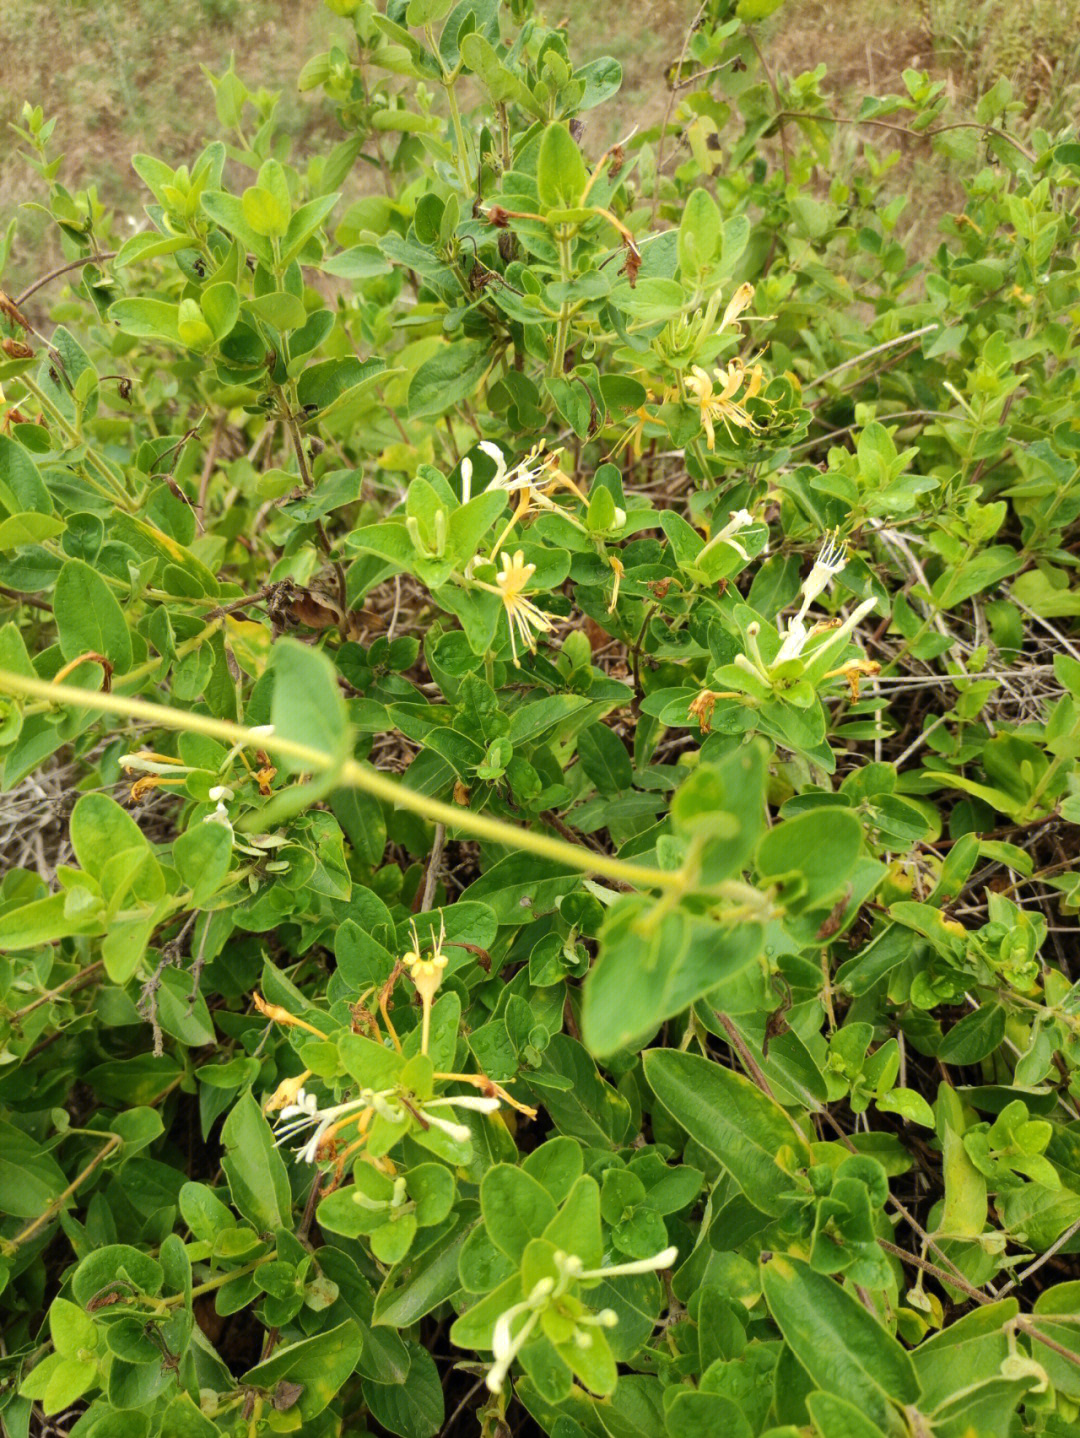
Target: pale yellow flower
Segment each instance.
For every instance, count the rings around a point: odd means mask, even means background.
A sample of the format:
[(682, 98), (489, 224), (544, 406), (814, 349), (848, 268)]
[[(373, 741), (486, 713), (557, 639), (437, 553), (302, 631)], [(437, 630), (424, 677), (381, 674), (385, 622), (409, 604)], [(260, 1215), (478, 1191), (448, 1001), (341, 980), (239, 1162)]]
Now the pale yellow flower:
[(519, 667), (517, 644), (518, 640), (531, 652), (535, 652), (535, 634), (550, 632), (553, 627), (551, 620), (532, 601), (525, 597), (523, 591), (535, 572), (535, 564), (525, 564), (523, 550), (518, 550), (510, 557), (504, 552), (500, 557), (503, 568), (496, 574), (496, 588), (505, 608), (510, 634), (514, 666)]
[[(712, 376), (700, 366), (694, 365), (685, 382), (698, 404), (709, 450), (715, 449), (715, 426), (719, 421), (733, 439), (732, 426), (757, 434), (762, 428), (746, 409), (746, 403), (760, 392), (763, 380), (761, 365), (754, 365), (749, 370), (741, 359), (735, 358), (724, 368), (717, 368)], [(714, 391), (714, 380), (720, 387), (719, 392)], [(736, 398), (742, 389), (742, 396)]]

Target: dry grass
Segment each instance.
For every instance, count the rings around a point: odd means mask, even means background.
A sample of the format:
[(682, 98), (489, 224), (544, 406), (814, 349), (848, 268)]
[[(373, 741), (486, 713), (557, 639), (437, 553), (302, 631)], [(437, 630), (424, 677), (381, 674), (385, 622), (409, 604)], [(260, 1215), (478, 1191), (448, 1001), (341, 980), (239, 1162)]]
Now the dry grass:
[[(138, 215), (145, 196), (128, 160), (139, 149), (180, 164), (218, 129), (210, 90), (200, 65), (221, 71), (234, 51), (238, 71), (250, 87), (281, 91), (279, 117), (299, 156), (338, 136), (332, 112), (319, 95), (299, 96), (294, 81), (301, 61), (349, 30), (317, 0), (0, 0), (0, 127), (18, 119), (24, 99), (40, 105), (57, 121), (54, 144), (65, 156), (59, 178), (71, 191), (93, 183), (105, 207)], [(862, 94), (895, 91), (907, 66), (929, 70), (961, 98), (985, 88), (1001, 73), (1010, 76), (1028, 112), (1051, 124), (1066, 124), (1080, 92), (1080, 0), (844, 0), (789, 0), (761, 30), (773, 70), (797, 75), (825, 60), (839, 109), (855, 108)], [(618, 102), (592, 117), (589, 143), (600, 147), (635, 125), (643, 129), (660, 123), (668, 103), (665, 76), (699, 10), (698, 0), (642, 0), (623, 6), (612, 0), (544, 0), (541, 7), (549, 21), (566, 25), (574, 52), (586, 58), (609, 52), (624, 66), (624, 87)], [(44, 216), (22, 212), (9, 282), (16, 290), (59, 259), (59, 242)], [(5, 226), (21, 200), (35, 191), (36, 181), (5, 144), (6, 164), (0, 166), (0, 225)], [(935, 177), (911, 166), (898, 177), (930, 205), (936, 193)]]

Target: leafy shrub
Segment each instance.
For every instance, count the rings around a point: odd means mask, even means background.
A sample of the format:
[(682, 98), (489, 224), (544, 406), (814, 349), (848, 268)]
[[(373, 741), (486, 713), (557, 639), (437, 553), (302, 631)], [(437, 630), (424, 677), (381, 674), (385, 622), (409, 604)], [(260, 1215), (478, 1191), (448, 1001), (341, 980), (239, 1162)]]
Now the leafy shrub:
[[(834, 115), (817, 71), (774, 76), (754, 28), (776, 1), (707, 2), (672, 72), (666, 121), (599, 154), (583, 117), (618, 91), (615, 61), (579, 62), (525, 0), (330, 0), (356, 37), (303, 65), (300, 88), (323, 91), (345, 135), (329, 153), (293, 161), (275, 128), (274, 100), (229, 71), (213, 80), (222, 138), (179, 167), (138, 154), (149, 223), (120, 242), (96, 195), (62, 188), (48, 121), (28, 106), (21, 133), (71, 257), (46, 325), (44, 285), (3, 301), (0, 591), (15, 617), (0, 632), (0, 736), (14, 863), (2, 878), (4, 1433), (152, 1435), (517, 1432), (575, 1435), (989, 1435), (1073, 1432), (1080, 1405), (1080, 1059), (1074, 826), (1080, 819), (1080, 592), (1072, 586), (1080, 511), (1075, 226), (1080, 146), (1030, 124), (1021, 136), (1007, 83), (952, 117), (942, 85), (909, 70), (904, 91)], [(965, 209), (903, 227), (907, 198), (895, 164), (929, 146), (964, 182)], [(56, 799), (67, 825), (39, 824), (36, 807)]]

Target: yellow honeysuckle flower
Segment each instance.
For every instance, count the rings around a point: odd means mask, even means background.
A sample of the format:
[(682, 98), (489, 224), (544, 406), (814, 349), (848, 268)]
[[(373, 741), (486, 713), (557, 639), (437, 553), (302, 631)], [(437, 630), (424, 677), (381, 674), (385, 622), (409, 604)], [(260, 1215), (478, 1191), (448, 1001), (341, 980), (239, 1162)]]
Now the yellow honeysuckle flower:
[(553, 627), (552, 621), (530, 600), (524, 596), (523, 591), (535, 572), (535, 565), (525, 563), (523, 550), (519, 550), (509, 557), (505, 552), (499, 557), (503, 567), (496, 575), (496, 591), (502, 600), (508, 619), (514, 667), (520, 667), (517, 649), (518, 640), (531, 652), (535, 652), (535, 634), (550, 632)]
[[(741, 359), (735, 358), (724, 368), (717, 368), (712, 376), (700, 366), (694, 365), (685, 382), (697, 402), (709, 449), (715, 449), (715, 427), (718, 422), (723, 424), (732, 439), (731, 426), (756, 434), (761, 432), (761, 427), (745, 408), (747, 402), (759, 393), (763, 380), (761, 365), (754, 365), (749, 370)], [(714, 380), (721, 386), (718, 394), (714, 389)], [(744, 392), (739, 400), (735, 397), (741, 388)]]

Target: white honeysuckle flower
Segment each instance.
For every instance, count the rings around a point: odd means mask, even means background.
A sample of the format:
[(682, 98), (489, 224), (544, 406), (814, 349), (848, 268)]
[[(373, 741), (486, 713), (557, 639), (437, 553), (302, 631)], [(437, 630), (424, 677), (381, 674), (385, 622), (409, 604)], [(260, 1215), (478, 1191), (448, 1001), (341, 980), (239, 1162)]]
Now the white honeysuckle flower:
[(840, 541), (835, 531), (827, 534), (809, 575), (801, 586), (802, 602), (797, 617), (802, 620), (813, 602), (831, 583), (833, 579), (845, 568), (848, 559), (846, 544)]
[(796, 617), (789, 624), (774, 663), (779, 664), (800, 657), (810, 632), (801, 618)]
[(284, 1105), (280, 1111), (279, 1122), (287, 1121), (295, 1117), (304, 1116), (313, 1120), (318, 1117), (318, 1102), (315, 1095), (301, 1086), (291, 1102)]
[(392, 1110), (385, 1100), (394, 1090), (372, 1091), (364, 1088), (355, 1099), (322, 1108), (313, 1094), (304, 1089), (300, 1089), (294, 1102), (283, 1107), (275, 1127), (277, 1147), (314, 1125), (314, 1132), (303, 1148), (297, 1151), (302, 1162), (314, 1164), (317, 1160), (319, 1148), (328, 1132), (341, 1120), (363, 1109), (371, 1108), (380, 1113), (389, 1112), (394, 1122), (400, 1122), (404, 1115), (404, 1111)]
[[(635, 1275), (670, 1267), (679, 1255), (677, 1247), (671, 1246), (650, 1258), (588, 1270), (579, 1256), (558, 1250), (551, 1256), (559, 1275), (558, 1281), (548, 1276), (538, 1281), (527, 1298), (504, 1311), (494, 1325), (492, 1344), (495, 1361), (484, 1380), (490, 1392), (501, 1394), (504, 1381), (517, 1354), (527, 1341), (544, 1308), (562, 1296), (574, 1281)], [(615, 1310), (606, 1308), (598, 1312), (578, 1315), (574, 1320), (573, 1341), (581, 1350), (592, 1346), (595, 1338), (589, 1330), (595, 1328), (613, 1328), (619, 1322)], [(512, 1326), (521, 1315), (527, 1315), (515, 1334)]]
[(859, 604), (837, 629), (830, 633), (824, 642), (815, 652), (815, 657), (829, 650), (848, 637), (858, 624), (875, 608), (877, 601), (875, 597), (870, 597)]
[[(517, 1354), (527, 1341), (554, 1291), (555, 1284), (553, 1278), (545, 1277), (536, 1282), (528, 1298), (504, 1311), (495, 1322), (492, 1344), (495, 1361), (484, 1379), (490, 1393), (500, 1394), (508, 1372)], [(526, 1314), (524, 1322), (515, 1334), (512, 1329), (514, 1319)]]
[(768, 682), (768, 675), (758, 669), (746, 654), (739, 653), (734, 656), (732, 664), (758, 681)]
[(242, 740), (233, 745), (226, 755), (219, 767), (219, 772), (224, 772), (243, 748), (248, 746), (251, 739), (271, 737), (274, 733), (274, 728), (272, 724), (252, 726), (248, 731), (248, 735)]
[(467, 1126), (453, 1122), (431, 1113), (425, 1107), (424, 1115), (430, 1125), (440, 1130), (459, 1143), (466, 1143), (470, 1141), (472, 1136)]
[(214, 812), (205, 816), (203, 822), (208, 823), (216, 823), (229, 830), (230, 834), (233, 832), (231, 820), (226, 806), (223, 802), (219, 801), (216, 806)]
[(117, 761), (120, 768), (127, 772), (141, 772), (172, 777), (195, 772), (193, 768), (167, 756), (157, 754), (152, 751), (123, 755)]
[(448, 1096), (426, 1101), (423, 1107), (425, 1114), (432, 1108), (445, 1107), (453, 1107), (488, 1114), (496, 1112), (501, 1106), (501, 1101), (495, 1097), (485, 1097), (477, 1095), (466, 1095), (464, 1096)]
[(464, 506), (471, 498), (471, 486), (473, 471), (471, 459), (467, 456), (462, 459), (460, 464), (461, 486), (461, 501)]
[(749, 562), (750, 557), (744, 547), (734, 536), (742, 530), (756, 523), (754, 516), (745, 507), (730, 513), (728, 522), (711, 537), (698, 556), (699, 562), (702, 556), (715, 545), (723, 542), (734, 548), (744, 561)]
[(231, 800), (236, 797), (233, 789), (226, 785), (214, 785), (208, 791), (208, 798), (212, 801), (218, 802)]
[[(807, 642), (816, 633), (820, 633), (826, 627), (816, 625), (808, 629), (800, 616), (796, 616), (789, 625), (774, 664), (779, 664), (787, 660), (800, 657)], [(828, 633), (824, 641), (814, 649), (812, 657), (816, 658), (826, 653), (847, 638), (858, 624), (875, 608), (877, 601), (872, 597), (861, 602), (840, 626)]]
[[(581, 1269), (577, 1274), (578, 1278), (585, 1280), (635, 1275), (658, 1271), (672, 1266), (678, 1256), (678, 1247), (671, 1245), (652, 1257), (609, 1266), (593, 1270)], [(582, 1261), (577, 1259), (579, 1265)]]
[(497, 468), (497, 473), (485, 488), (489, 490), (499, 490), (511, 493), (533, 488), (537, 481), (547, 473), (547, 457), (538, 460), (539, 447), (535, 447), (514, 468), (508, 471), (504, 457)]
[(351, 1196), (353, 1204), (370, 1211), (381, 1211), (391, 1207), (391, 1199), (376, 1199), (372, 1198), (362, 1191), (359, 1187), (354, 1185)]

